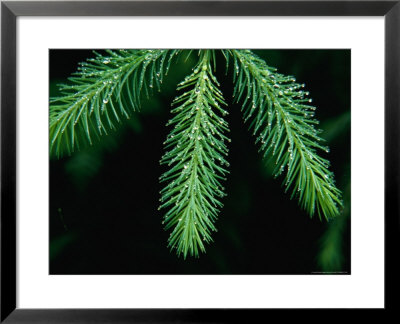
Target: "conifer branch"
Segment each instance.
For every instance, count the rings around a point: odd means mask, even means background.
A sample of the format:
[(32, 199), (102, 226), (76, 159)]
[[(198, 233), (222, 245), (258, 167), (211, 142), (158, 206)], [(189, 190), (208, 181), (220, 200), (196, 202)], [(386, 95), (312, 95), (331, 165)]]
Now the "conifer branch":
[(180, 51), (176, 50), (122, 50), (114, 51), (108, 50), (106, 55), (102, 55), (95, 52), (96, 56), (81, 64), (77, 71), (69, 79), (70, 83), (66, 85), (60, 85), (61, 96), (50, 100), (50, 152), (58, 157), (72, 152), (84, 144), (92, 144), (93, 140), (115, 128), (115, 124), (121, 122), (122, 117), (129, 118), (131, 112), (139, 109), (142, 92), (148, 96), (153, 88), (159, 89), (165, 75), (168, 71), (171, 60)]
[[(198, 257), (200, 252), (205, 252), (205, 244), (213, 241), (211, 232), (216, 231), (215, 223), (223, 205), (220, 199), (225, 196), (223, 184), (229, 164), (226, 160), (228, 150), (226, 142), (230, 142), (225, 133), (229, 132), (228, 124), (223, 118), (228, 112), (223, 108), (226, 104), (213, 71), (215, 67), (215, 52), (211, 50), (199, 50), (197, 63), (192, 72), (178, 86), (178, 91), (184, 92), (173, 101), (172, 117), (167, 124), (173, 127), (164, 144), (166, 152), (159, 162), (169, 168), (159, 179), (162, 184), (160, 209), (166, 209), (163, 222), (165, 230), (171, 231), (168, 243), (169, 248), (185, 258), (189, 255)], [(329, 152), (315, 126), (319, 122), (313, 118), (315, 109), (302, 85), (297, 83), (293, 77), (280, 74), (249, 50), (222, 50), (229, 68), (230, 63), (234, 70), (234, 95), (237, 101), (242, 101), (242, 110), (245, 121), (249, 123), (264, 158), (273, 158), (275, 165), (274, 176), (285, 174), (286, 191), (291, 190), (291, 197), (298, 197), (300, 206), (312, 217), (316, 213), (319, 217), (329, 219), (339, 214), (342, 205), (340, 192), (335, 185), (333, 174), (329, 169), (329, 161), (318, 154), (322, 151)], [(99, 54), (83, 63), (76, 73), (69, 80), (69, 84), (60, 86), (61, 96), (50, 100), (50, 152), (58, 157), (68, 154), (106, 134), (131, 113), (139, 109), (141, 100), (145, 95), (149, 96), (154, 88), (159, 90), (173, 58), (182, 51), (178, 50), (108, 50), (106, 55)]]
[(168, 209), (164, 217), (165, 230), (172, 229), (167, 245), (172, 249), (176, 248), (178, 255), (183, 254), (184, 258), (189, 254), (198, 257), (200, 251), (205, 252), (204, 244), (212, 241), (211, 232), (217, 230), (214, 225), (220, 209), (223, 205), (220, 200), (225, 194), (221, 183), (228, 172), (225, 168), (229, 165), (225, 158), (228, 152), (225, 141), (231, 141), (223, 134), (229, 131), (227, 123), (222, 117), (228, 113), (222, 107), (225, 103), (221, 92), (218, 88), (219, 84), (212, 71), (211, 63), (214, 59), (214, 51), (203, 50), (199, 52), (199, 61), (192, 74), (179, 84), (178, 89), (186, 92), (174, 99), (172, 112), (175, 116), (166, 124), (174, 126), (165, 143), (165, 147), (167, 151), (159, 163), (167, 165), (171, 168), (160, 177), (160, 182), (167, 183), (161, 192), (161, 205), (159, 209), (164, 208)]
[(243, 100), (242, 109), (245, 121), (250, 121), (250, 128), (257, 137), (256, 142), (259, 146), (264, 158), (271, 154), (275, 158), (276, 167), (274, 171), (275, 176), (279, 176), (286, 170), (285, 181), (286, 191), (292, 189), (292, 198), (297, 195), (301, 207), (307, 211), (312, 218), (316, 211), (320, 219), (322, 215), (327, 219), (338, 215), (341, 205), (341, 192), (336, 188), (332, 172), (328, 170), (329, 161), (318, 155), (318, 151), (330, 151), (320, 143), (324, 140), (319, 136), (320, 131), (314, 127), (319, 122), (313, 118), (315, 107), (311, 106), (312, 99), (307, 98), (309, 93), (303, 90), (304, 84), (298, 84), (293, 77), (280, 74), (249, 50), (225, 50), (224, 55), (228, 61), (233, 60), (235, 85), (234, 94), (237, 101)]

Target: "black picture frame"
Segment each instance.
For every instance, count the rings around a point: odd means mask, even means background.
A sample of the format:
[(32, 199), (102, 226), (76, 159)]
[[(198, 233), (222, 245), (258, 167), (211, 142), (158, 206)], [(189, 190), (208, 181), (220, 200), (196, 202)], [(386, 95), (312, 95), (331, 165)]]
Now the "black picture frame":
[(103, 323), (160, 322), (235, 322), (250, 323), (253, 317), (265, 318), (266, 309), (233, 309), (206, 309), (99, 309), (95, 310), (83, 309), (16, 309), (16, 194), (17, 190), (16, 175), (16, 133), (17, 129), (16, 120), (16, 19), (20, 16), (384, 16), (385, 22), (385, 255), (385, 310), (396, 309), (394, 294), (398, 282), (394, 260), (398, 257), (399, 235), (399, 129), (400, 79), (400, 1), (262, 1), (95, 1), (1, 1), (1, 8), (1, 296), (1, 322), (10, 323), (90, 323), (99, 322)]

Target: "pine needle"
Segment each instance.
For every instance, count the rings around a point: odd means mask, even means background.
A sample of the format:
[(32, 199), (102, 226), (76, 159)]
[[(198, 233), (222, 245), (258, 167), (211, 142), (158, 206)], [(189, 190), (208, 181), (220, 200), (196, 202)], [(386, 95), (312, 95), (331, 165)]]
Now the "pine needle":
[(322, 145), (323, 139), (318, 135), (321, 131), (315, 128), (319, 122), (313, 118), (316, 107), (311, 105), (312, 99), (308, 97), (309, 93), (303, 90), (304, 84), (296, 83), (294, 77), (280, 74), (249, 50), (228, 50), (224, 53), (227, 60), (231, 59), (234, 67), (234, 95), (237, 101), (243, 101), (242, 109), (244, 120), (250, 122), (250, 128), (257, 137), (256, 141), (264, 158), (272, 156), (276, 165), (274, 175), (279, 176), (285, 172), (284, 184), (287, 189), (292, 191), (291, 197), (298, 197), (300, 206), (308, 212), (311, 217), (316, 213), (321, 217), (328, 219), (338, 215), (342, 204), (340, 190), (336, 188), (333, 173), (328, 170), (329, 161), (319, 155), (318, 151), (329, 152), (329, 147)]
[(145, 93), (147, 97), (153, 88), (159, 89), (165, 75), (168, 71), (171, 60), (180, 51), (174, 50), (121, 50), (117, 51), (106, 51), (110, 55), (105, 56), (95, 52), (95, 57), (83, 62), (76, 73), (69, 78), (69, 84), (59, 86), (62, 96), (50, 99), (50, 154), (60, 157), (66, 154), (70, 154), (83, 145), (92, 145), (94, 140), (98, 140), (103, 135), (114, 129), (123, 118), (130, 118), (131, 113), (140, 108), (141, 94)]
[(211, 66), (213, 53), (209, 50), (200, 52), (199, 61), (192, 74), (179, 84), (178, 90), (186, 91), (174, 100), (173, 118), (167, 124), (174, 127), (164, 143), (167, 151), (160, 162), (167, 165), (171, 168), (161, 176), (161, 182), (167, 182), (161, 193), (161, 208), (169, 208), (164, 217), (165, 230), (172, 229), (168, 245), (171, 249), (176, 248), (178, 256), (182, 253), (185, 259), (188, 253), (195, 256), (199, 256), (199, 251), (205, 252), (204, 244), (212, 241), (211, 231), (216, 231), (214, 224), (217, 218), (219, 210), (223, 206), (219, 199), (226, 195), (221, 184), (227, 171), (225, 167), (229, 165), (225, 158), (228, 152), (225, 142), (230, 140), (223, 134), (228, 131), (228, 123), (222, 118), (228, 113), (222, 108), (225, 104), (222, 94), (218, 88), (219, 84), (212, 72)]

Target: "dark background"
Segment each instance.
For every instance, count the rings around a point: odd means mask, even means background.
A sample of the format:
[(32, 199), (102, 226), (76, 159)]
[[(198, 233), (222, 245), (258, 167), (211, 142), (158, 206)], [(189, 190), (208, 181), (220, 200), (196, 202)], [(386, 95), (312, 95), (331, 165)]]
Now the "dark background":
[[(290, 200), (290, 194), (285, 194), (282, 185), (283, 178), (273, 179), (270, 165), (261, 159), (254, 144), (255, 139), (241, 119), (240, 105), (233, 103), (231, 70), (226, 76), (224, 59), (218, 55), (216, 75), (221, 84), (221, 89), (228, 104), (231, 143), (229, 149), (230, 174), (225, 184), (227, 196), (223, 200), (224, 205), (216, 225), (219, 231), (213, 234), (214, 243), (206, 247), (207, 253), (197, 258), (189, 257), (185, 260), (166, 248), (169, 232), (164, 231), (161, 224), (163, 212), (158, 210), (161, 186), (158, 179), (166, 169), (158, 164), (163, 152), (163, 144), (170, 129), (164, 125), (170, 117), (170, 103), (176, 95), (176, 84), (184, 78), (193, 65), (195, 57), (172, 66), (161, 93), (155, 93), (151, 99), (144, 99), (141, 114), (136, 114), (116, 132), (95, 145), (60, 160), (50, 159), (50, 274), (308, 274), (321, 271), (350, 273), (350, 50), (255, 50), (269, 65), (277, 68), (280, 73), (293, 75), (299, 83), (305, 83), (317, 108), (316, 115), (330, 149), (330, 154), (320, 153), (330, 160), (336, 176), (337, 186), (343, 191), (345, 208), (341, 216), (329, 223), (316, 217), (312, 219), (300, 209), (296, 200)], [(93, 56), (92, 50), (50, 50), (50, 96), (57, 95), (57, 83), (63, 82), (77, 69), (77, 64)]]

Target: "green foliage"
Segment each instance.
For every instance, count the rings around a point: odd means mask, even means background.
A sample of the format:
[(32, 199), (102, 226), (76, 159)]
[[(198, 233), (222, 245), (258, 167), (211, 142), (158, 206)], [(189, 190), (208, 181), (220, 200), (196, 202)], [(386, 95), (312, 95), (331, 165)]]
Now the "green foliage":
[(320, 250), (317, 256), (317, 264), (320, 269), (325, 272), (338, 272), (342, 271), (345, 261), (343, 248), (345, 247), (344, 240), (344, 235), (347, 228), (350, 215), (350, 183), (344, 190), (345, 207), (340, 215), (332, 220), (327, 225), (327, 229), (321, 238), (319, 243), (320, 247)]
[[(350, 219), (351, 200), (350, 198), (351, 194), (350, 171), (350, 165), (347, 164), (345, 174), (347, 175), (342, 179), (339, 180), (343, 189), (343, 196), (344, 206), (340, 215), (329, 221), (326, 225), (326, 229), (319, 241), (319, 251), (317, 257), (317, 264), (320, 270), (327, 273), (340, 272), (344, 270), (346, 266), (346, 253), (350, 253), (347, 250), (346, 237), (348, 230)], [(323, 127), (324, 131), (323, 135), (326, 140), (338, 142), (350, 133), (350, 112), (346, 112), (336, 117), (325, 121), (324, 122)]]
[[(198, 50), (198, 57), (192, 72), (178, 86), (179, 95), (173, 102), (172, 117), (166, 126), (173, 126), (164, 144), (166, 153), (159, 162), (169, 168), (159, 179), (164, 186), (161, 192), (161, 209), (166, 209), (163, 222), (166, 230), (171, 230), (168, 245), (170, 249), (176, 249), (178, 255), (198, 256), (200, 252), (205, 252), (205, 244), (212, 242), (211, 232), (216, 230), (215, 223), (222, 205), (221, 199), (226, 195), (222, 184), (228, 171), (229, 164), (226, 159), (229, 127), (224, 117), (228, 113), (225, 109), (226, 105), (214, 72), (216, 67), (215, 50)], [(296, 83), (293, 77), (280, 74), (249, 50), (221, 50), (227, 62), (227, 69), (233, 66), (234, 96), (237, 102), (241, 101), (244, 119), (248, 122), (264, 157), (273, 159), (276, 166), (273, 175), (278, 176), (284, 173), (286, 190), (291, 190), (291, 196), (298, 198), (300, 206), (312, 217), (316, 212), (319, 217), (329, 219), (338, 215), (341, 207), (341, 192), (336, 188), (328, 160), (320, 156), (319, 152), (328, 150), (315, 127), (318, 121), (313, 118), (315, 108), (301, 84)], [(62, 96), (50, 100), (50, 149), (52, 154), (59, 157), (72, 152), (85, 144), (92, 144), (93, 140), (105, 135), (125, 118), (129, 118), (132, 112), (139, 109), (142, 95), (149, 96), (155, 87), (158, 91), (174, 57), (178, 59), (187, 51), (169, 50), (109, 50), (106, 56), (98, 54), (84, 63), (70, 79), (70, 84), (60, 86)], [(185, 57), (189, 57), (193, 51), (189, 51)]]
[(125, 50), (113, 51), (107, 50), (108, 56), (98, 54), (94, 57), (81, 64), (80, 69), (69, 78), (70, 84), (66, 85), (60, 85), (61, 96), (50, 100), (50, 152), (58, 157), (72, 152), (87, 143), (92, 144), (93, 138), (97, 139), (102, 135), (115, 128), (115, 124), (121, 122), (122, 116), (129, 119), (131, 112), (140, 109), (141, 92), (148, 96), (153, 88), (159, 89), (165, 75), (168, 71), (172, 58), (180, 51), (158, 50)]
[(212, 241), (210, 231), (217, 231), (214, 225), (219, 209), (222, 205), (219, 198), (225, 196), (221, 182), (227, 172), (224, 166), (230, 166), (224, 157), (229, 153), (224, 141), (228, 138), (223, 133), (228, 131), (228, 123), (221, 117), (228, 113), (220, 105), (226, 105), (221, 92), (218, 88), (219, 84), (212, 72), (211, 63), (212, 51), (203, 51), (200, 56), (192, 74), (179, 84), (178, 90), (186, 90), (183, 94), (176, 98), (173, 103), (175, 107), (172, 111), (175, 116), (167, 123), (174, 126), (165, 143), (166, 153), (160, 162), (171, 167), (159, 180), (168, 183), (161, 192), (162, 207), (169, 207), (168, 211), (164, 217), (165, 229), (174, 228), (169, 239), (169, 247), (176, 247), (178, 254), (183, 253), (185, 258), (188, 252), (192, 255), (198, 255), (199, 250), (205, 251), (203, 241), (208, 242)]
[(228, 63), (230, 57), (233, 61), (235, 85), (234, 92), (237, 102), (244, 97), (242, 108), (245, 121), (251, 120), (250, 127), (253, 131), (253, 135), (257, 135), (256, 143), (258, 143), (264, 158), (272, 156), (275, 160), (276, 167), (274, 171), (275, 176), (279, 176), (286, 170), (285, 184), (287, 192), (291, 187), (293, 197), (298, 195), (301, 206), (313, 217), (316, 210), (320, 218), (324, 215), (327, 219), (335, 216), (339, 213), (338, 206), (341, 206), (340, 192), (334, 184), (333, 173), (328, 170), (329, 161), (318, 155), (317, 150), (329, 151), (328, 147), (321, 145), (322, 139), (319, 135), (320, 131), (314, 127), (319, 122), (313, 118), (315, 107), (308, 104), (313, 101), (307, 97), (309, 93), (303, 90), (304, 84), (298, 84), (292, 76), (287, 76), (277, 73), (275, 69), (268, 66), (265, 62), (250, 51), (242, 50), (230, 50), (224, 52)]

